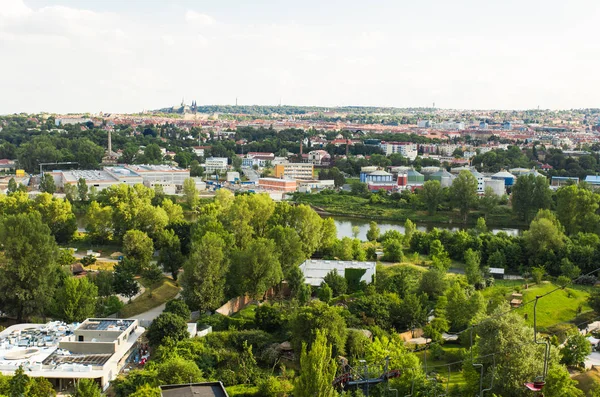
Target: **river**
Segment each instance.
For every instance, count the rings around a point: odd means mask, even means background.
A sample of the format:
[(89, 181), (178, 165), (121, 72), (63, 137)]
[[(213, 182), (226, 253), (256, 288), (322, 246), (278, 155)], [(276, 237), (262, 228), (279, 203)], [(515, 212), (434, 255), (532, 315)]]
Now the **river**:
[[(336, 225), (338, 238), (349, 237), (353, 237), (352, 228), (356, 225), (359, 229), (358, 238), (363, 241), (367, 240), (366, 235), (369, 228), (369, 220), (358, 218), (337, 217), (333, 217)], [(382, 234), (388, 230), (396, 230), (403, 234), (405, 233), (404, 223), (389, 221), (377, 221), (381, 234)], [(450, 226), (446, 224), (433, 224), (429, 223), (425, 224), (416, 223), (418, 231), (429, 231), (435, 228), (453, 231), (457, 231), (465, 228), (457, 226)], [(516, 228), (495, 228), (491, 230), (494, 234), (502, 231), (512, 236), (518, 236), (522, 231)]]
[[(366, 235), (369, 228), (369, 220), (361, 218), (353, 218), (337, 216), (332, 216), (336, 225), (338, 238), (349, 237), (353, 237), (352, 227), (357, 226), (359, 230), (358, 238), (364, 241), (367, 240)], [(465, 228), (458, 226), (450, 226), (447, 224), (421, 223), (416, 223), (418, 231), (429, 231), (435, 228), (453, 231), (457, 231)], [(377, 221), (381, 234), (389, 230), (396, 230), (403, 234), (405, 230), (404, 223), (389, 221)], [(501, 231), (513, 236), (517, 236), (521, 234), (522, 230), (515, 228), (494, 228), (490, 230), (495, 234)], [(85, 232), (85, 216), (77, 216), (78, 232)], [(194, 221), (196, 217), (194, 214), (186, 213), (186, 219), (190, 221)]]

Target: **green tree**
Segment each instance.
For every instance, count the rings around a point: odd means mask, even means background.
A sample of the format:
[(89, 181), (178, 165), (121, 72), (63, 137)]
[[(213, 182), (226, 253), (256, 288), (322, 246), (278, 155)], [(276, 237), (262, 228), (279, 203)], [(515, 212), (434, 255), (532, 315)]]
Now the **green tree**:
[(382, 260), (389, 262), (400, 262), (404, 260), (403, 245), (401, 241), (396, 239), (387, 239), (383, 245), (383, 250), (384, 254)]
[(591, 308), (598, 314), (600, 314), (600, 290), (596, 289), (594, 289), (590, 294), (588, 298), (588, 302)]
[(51, 383), (45, 378), (40, 377), (38, 378), (32, 378), (29, 383), (27, 393), (27, 397), (45, 397), (56, 396), (56, 391)]
[(412, 237), (417, 229), (416, 230), (416, 225), (409, 219), (408, 218), (405, 222), (404, 227), (405, 231), (404, 232), (404, 245), (406, 246), (410, 246), (410, 243), (412, 239)]
[(165, 306), (164, 312), (173, 313), (179, 316), (185, 320), (190, 320), (191, 312), (184, 300), (180, 299), (172, 299), (167, 302)]
[(52, 175), (48, 173), (43, 173), (40, 180), (40, 185), (39, 187), (41, 192), (49, 193), (50, 194), (54, 194), (56, 191), (56, 187), (54, 179)]
[(13, 376), (10, 380), (9, 383), (10, 397), (24, 397), (27, 395), (27, 391), (30, 380), (30, 378), (26, 375), (24, 370), (22, 366), (20, 365), (15, 372)]
[(474, 291), (472, 287), (462, 287), (459, 282), (454, 282), (446, 292), (446, 295), (448, 303), (446, 308), (448, 320), (451, 322), (453, 330), (462, 329), (471, 324), (473, 320), (483, 313), (485, 309), (485, 301), (479, 291)]
[(272, 333), (278, 331), (281, 327), (283, 323), (282, 314), (281, 309), (269, 304), (264, 304), (256, 308), (255, 313), (255, 323), (256, 327), (266, 332)]
[[(495, 310), (493, 316), (480, 323), (477, 327), (477, 341), (473, 351), (479, 358), (476, 362), (484, 364), (485, 384), (489, 384), (489, 376), (493, 362), (492, 354), (497, 353), (500, 347), (504, 354), (495, 354), (495, 372), (494, 385), (490, 393), (494, 393), (499, 396), (523, 396), (530, 395), (523, 389), (523, 382), (532, 380), (542, 373), (543, 360), (544, 354), (543, 349), (532, 343), (524, 343), (524, 341), (533, 341), (533, 333), (531, 328), (527, 326), (522, 316), (515, 312), (506, 313), (508, 305), (506, 303)], [(469, 378), (468, 385), (473, 390), (479, 390), (479, 374), (473, 378)], [(465, 362), (465, 371), (472, 371), (470, 362)], [(447, 318), (453, 318), (449, 310)], [(473, 395), (474, 393), (465, 393), (465, 395)], [(543, 392), (546, 394), (546, 387)]]
[(380, 230), (376, 222), (372, 221), (369, 224), (369, 229), (367, 232), (367, 240), (370, 241), (375, 241), (378, 239), (380, 234)]
[(57, 289), (55, 298), (56, 314), (58, 318), (68, 323), (81, 322), (87, 318), (93, 317), (96, 305), (96, 299), (98, 295), (98, 289), (95, 284), (90, 281), (86, 278), (67, 277), (63, 282), (62, 286)]
[(97, 201), (92, 201), (89, 206), (86, 216), (86, 226), (87, 236), (92, 242), (100, 244), (106, 243), (111, 240), (113, 233), (113, 220), (112, 222), (113, 211), (110, 206), (101, 206)]
[(351, 193), (354, 195), (364, 195), (368, 193), (368, 187), (366, 183), (364, 183), (355, 181), (351, 183)]
[(330, 217), (323, 219), (322, 224), (321, 236), (322, 236), (319, 246), (319, 249), (326, 251), (330, 250), (333, 246), (337, 238), (337, 230), (334, 219)]
[(80, 178), (77, 183), (77, 189), (79, 200), (82, 202), (86, 202), (88, 198), (88, 187), (84, 178)]
[(478, 181), (472, 173), (468, 171), (462, 171), (454, 180), (451, 187), (450, 192), (454, 206), (459, 209), (459, 210), (464, 222), (466, 223), (469, 211), (475, 204), (478, 198), (477, 193)]
[(444, 294), (447, 287), (447, 283), (445, 274), (444, 270), (432, 267), (427, 272), (423, 273), (419, 286), (419, 290), (429, 296), (429, 298), (433, 300)]
[(160, 148), (157, 143), (154, 143), (147, 145), (145, 149), (144, 150), (144, 161), (149, 164), (158, 164), (162, 162), (163, 158), (163, 156)]
[(112, 295), (114, 293), (113, 286), (113, 281), (114, 277), (113, 272), (106, 270), (100, 270), (94, 274), (88, 274), (88, 278), (90, 278), (96, 286), (98, 290), (98, 296), (104, 297)]
[(546, 177), (542, 176), (526, 175), (518, 178), (512, 189), (512, 194), (511, 198), (513, 210), (522, 220), (529, 222), (534, 215), (541, 209), (549, 208), (551, 203), (551, 191)]
[(570, 374), (564, 366), (555, 364), (550, 366), (546, 380), (546, 384), (544, 388), (544, 396), (549, 397), (561, 397), (565, 396), (574, 397), (584, 397), (584, 392), (577, 387), (577, 381), (571, 378)]
[(477, 219), (475, 230), (477, 234), (482, 234), (487, 232), (487, 227), (485, 219), (480, 217), (480, 218)]
[(235, 252), (232, 257), (232, 273), (239, 293), (247, 293), (260, 300), (266, 292), (272, 287), (276, 285), (282, 280), (283, 276), (274, 241), (263, 238), (258, 238), (251, 241), (246, 249)]
[(422, 189), (419, 190), (419, 194), (428, 211), (428, 214), (431, 216), (435, 215), (438, 205), (441, 204), (444, 196), (442, 187), (439, 181), (435, 180), (430, 180), (425, 182)]
[(347, 291), (348, 285), (347, 281), (345, 277), (341, 275), (339, 275), (336, 269), (329, 271), (329, 273), (324, 276), (324, 282), (331, 288), (334, 296), (338, 296), (346, 293)]
[(331, 346), (327, 342), (325, 334), (317, 329), (316, 338), (311, 348), (307, 353), (307, 345), (303, 343), (300, 359), (300, 374), (296, 380), (294, 390), (294, 395), (298, 397), (312, 397), (316, 396), (323, 397), (335, 397), (337, 394), (332, 385), (333, 380), (336, 372), (336, 365), (331, 356), (332, 352)]
[(5, 216), (0, 225), (0, 242), (4, 250), (4, 256), (3, 263), (0, 267), (0, 300), (4, 311), (16, 316), (18, 321), (22, 321), (32, 314), (44, 314), (53, 295), (58, 281), (59, 268), (56, 262), (58, 255), (58, 248), (48, 226), (42, 223), (39, 213), (34, 213)]
[[(124, 184), (110, 186), (102, 192), (102, 202), (113, 208), (113, 227), (115, 236), (120, 242), (126, 232), (133, 229), (142, 231), (154, 238), (167, 226), (169, 219), (164, 209), (160, 207), (154, 207), (151, 203), (155, 193), (154, 190), (141, 184), (131, 186)], [(90, 201), (94, 200), (90, 191)]]
[(76, 388), (73, 397), (101, 397), (102, 395), (99, 385), (92, 379), (84, 378), (80, 378), (76, 383)]
[(134, 271), (137, 265), (126, 258), (114, 266), (113, 277), (113, 288), (116, 293), (124, 296), (130, 298), (139, 292), (139, 284), (134, 280), (135, 273)]
[(571, 235), (580, 232), (592, 232), (596, 231), (600, 216), (596, 214), (599, 207), (600, 199), (599, 195), (584, 187), (580, 187), (575, 185), (561, 187), (556, 193), (556, 210), (557, 218), (564, 227), (567, 234)]
[(529, 229), (523, 233), (523, 238), (531, 255), (530, 259), (541, 257), (550, 251), (555, 252), (562, 248), (565, 243), (565, 238), (562, 227), (554, 215), (547, 210), (540, 210), (538, 214), (531, 223)]
[(188, 306), (193, 309), (203, 311), (216, 309), (221, 305), (225, 297), (224, 292), (226, 277), (227, 265), (225, 253), (225, 241), (217, 234), (212, 232), (208, 232), (197, 242), (193, 242), (189, 258), (184, 265), (184, 272), (181, 281), (183, 289), (181, 294)]
[(160, 204), (166, 213), (170, 224), (184, 221), (184, 216), (182, 207), (180, 205), (173, 203), (173, 201), (169, 199), (163, 199)]
[(577, 334), (570, 336), (560, 351), (561, 355), (561, 363), (571, 366), (583, 366), (586, 358), (589, 356), (592, 351), (590, 343), (584, 335), (577, 333)]
[(332, 298), (333, 294), (332, 289), (326, 284), (328, 283), (322, 283), (317, 293), (318, 297), (322, 302), (329, 303)]
[(161, 246), (158, 259), (158, 264), (162, 267), (165, 272), (170, 272), (172, 275), (174, 280), (177, 280), (179, 269), (184, 265), (185, 258), (181, 251), (181, 244), (179, 238), (171, 228), (167, 230), (163, 230), (160, 236), (160, 242)]
[(276, 243), (276, 249), (278, 253), (278, 258), (285, 278), (287, 277), (291, 269), (300, 265), (306, 258), (302, 248), (302, 243), (296, 230), (290, 227), (284, 227), (280, 225), (277, 225), (268, 232), (268, 237)]
[(186, 203), (190, 209), (194, 208), (197, 202), (198, 198), (198, 193), (194, 179), (190, 178), (184, 179), (183, 188), (183, 192), (185, 199)]
[(492, 188), (488, 186), (485, 189), (484, 194), (479, 200), (479, 205), (480, 209), (484, 212), (484, 219), (487, 220), (490, 213), (491, 214), (498, 205), (500, 201), (500, 197), (496, 194)]
[(41, 214), (42, 221), (49, 226), (52, 234), (58, 243), (65, 243), (70, 242), (77, 228), (76, 218), (72, 210), (71, 204), (66, 200), (56, 198), (47, 193), (38, 194), (33, 203), (33, 208)]
[(451, 261), (448, 254), (443, 245), (439, 239), (436, 239), (431, 242), (429, 249), (432, 262), (432, 267), (436, 267), (442, 270), (446, 271), (450, 268)]
[(11, 177), (8, 183), (7, 190), (7, 194), (9, 194), (14, 193), (18, 191), (18, 186), (14, 178), (15, 177)]
[(300, 350), (303, 343), (305, 343), (310, 347), (314, 341), (317, 330), (321, 330), (325, 335), (332, 348), (335, 355), (343, 355), (345, 352), (347, 333), (347, 325), (342, 315), (343, 311), (338, 307), (332, 307), (320, 301), (313, 301), (308, 305), (297, 309), (292, 313), (289, 324), (289, 328), (291, 332), (291, 341), (294, 349)]
[(123, 252), (128, 258), (135, 262), (139, 269), (143, 269), (148, 266), (154, 252), (154, 247), (152, 239), (144, 232), (137, 230), (128, 230), (123, 237)]
[(482, 282), (483, 278), (481, 273), (480, 264), (481, 260), (479, 251), (475, 251), (470, 248), (464, 253), (465, 269), (465, 274), (470, 285), (476, 285)]
[(181, 317), (173, 313), (166, 312), (159, 315), (151, 324), (148, 328), (147, 335), (149, 343), (153, 346), (159, 346), (166, 338), (170, 338), (175, 341), (179, 341), (184, 339), (189, 338), (186, 321)]
[(161, 397), (161, 392), (160, 388), (156, 387), (153, 387), (147, 384), (137, 388), (135, 392), (129, 395), (129, 397)]
[[(390, 368), (410, 368), (414, 370), (410, 371), (401, 371), (400, 377), (395, 380), (390, 380), (390, 387), (398, 390), (401, 397), (411, 393), (411, 387), (413, 380), (416, 385), (423, 384), (424, 375), (421, 369), (421, 363), (415, 354), (411, 352), (407, 346), (399, 336), (398, 334), (392, 334), (390, 337), (383, 335), (379, 337), (375, 337), (374, 341), (366, 346), (365, 360), (369, 363), (373, 363), (384, 362), (388, 357)], [(423, 394), (427, 396), (432, 394)]]
[(190, 176), (193, 177), (202, 177), (204, 174), (204, 169), (197, 160), (192, 160), (190, 164)]
[(71, 184), (66, 183), (68, 184), (64, 184), (63, 188), (63, 192), (65, 195), (65, 199), (71, 203), (75, 202), (78, 196), (77, 193), (77, 187)]
[(161, 384), (184, 384), (204, 381), (202, 373), (194, 361), (178, 357), (173, 357), (157, 366), (157, 378)]

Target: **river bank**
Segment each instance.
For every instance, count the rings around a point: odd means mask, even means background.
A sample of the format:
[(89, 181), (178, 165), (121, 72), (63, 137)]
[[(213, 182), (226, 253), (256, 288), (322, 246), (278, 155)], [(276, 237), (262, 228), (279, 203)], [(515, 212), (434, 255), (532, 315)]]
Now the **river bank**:
[[(295, 202), (309, 205), (322, 216), (329, 216), (388, 222), (403, 223), (408, 219), (416, 223), (429, 224), (436, 226), (443, 225), (447, 227), (467, 228), (475, 226), (478, 218), (485, 215), (480, 211), (471, 211), (465, 224), (458, 211), (438, 211), (433, 217), (425, 211), (393, 205), (389, 203), (373, 203), (369, 200), (361, 197), (346, 195), (341, 196), (335, 195), (303, 195), (296, 197)], [(511, 209), (507, 206), (498, 206), (493, 213), (489, 214), (486, 220), (487, 226), (493, 228), (526, 229), (528, 225), (514, 217)]]

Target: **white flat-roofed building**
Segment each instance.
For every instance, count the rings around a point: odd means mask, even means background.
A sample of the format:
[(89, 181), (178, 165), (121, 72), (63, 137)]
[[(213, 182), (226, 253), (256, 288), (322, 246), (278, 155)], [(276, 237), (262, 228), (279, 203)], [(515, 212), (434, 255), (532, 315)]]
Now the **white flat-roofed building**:
[(57, 170), (50, 173), (54, 178), (56, 186), (63, 189), (65, 185), (76, 185), (80, 179), (84, 179), (89, 188), (94, 187), (99, 191), (103, 190), (111, 186), (123, 183), (132, 186), (143, 182), (142, 176), (123, 167), (106, 167), (101, 170), (69, 170), (67, 171)]
[(304, 276), (306, 284), (316, 287), (321, 285), (325, 276), (329, 273), (334, 270), (343, 277), (345, 274), (346, 269), (363, 269), (366, 270), (360, 280), (370, 284), (372, 281), (376, 273), (376, 262), (349, 261), (329, 260), (315, 260), (309, 259), (300, 265), (300, 268)]
[(58, 391), (62, 390), (75, 380), (85, 378), (94, 380), (105, 390), (110, 382), (115, 379), (128, 360), (138, 354), (138, 339), (145, 331), (135, 319), (87, 319), (83, 323), (69, 325), (59, 322), (52, 322), (45, 324), (20, 324), (9, 327), (0, 333), (0, 372), (5, 375), (12, 375), (21, 365), (29, 377), (43, 377), (49, 380)]
[(414, 162), (418, 154), (417, 147), (417, 143), (405, 142), (387, 142), (383, 141), (380, 143), (380, 147), (384, 153), (388, 156), (392, 154), (398, 153)]
[(182, 187), (185, 180), (190, 177), (190, 173), (188, 169), (184, 169), (169, 165), (127, 165), (126, 168), (136, 173), (142, 177), (144, 185), (153, 187), (158, 184), (163, 185), (173, 185), (178, 188)]
[(222, 172), (227, 171), (228, 167), (228, 159), (224, 157), (210, 157), (205, 159), (205, 169), (207, 173), (218, 172)]

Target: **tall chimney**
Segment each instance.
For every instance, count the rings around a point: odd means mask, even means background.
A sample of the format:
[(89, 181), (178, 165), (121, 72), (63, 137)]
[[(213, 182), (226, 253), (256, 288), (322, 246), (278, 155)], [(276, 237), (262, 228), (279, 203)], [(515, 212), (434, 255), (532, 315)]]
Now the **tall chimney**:
[(109, 157), (112, 156), (112, 145), (111, 136), (111, 132), (109, 129), (108, 134), (108, 155)]
[(300, 141), (300, 157), (302, 157), (303, 151), (303, 143), (301, 139)]

